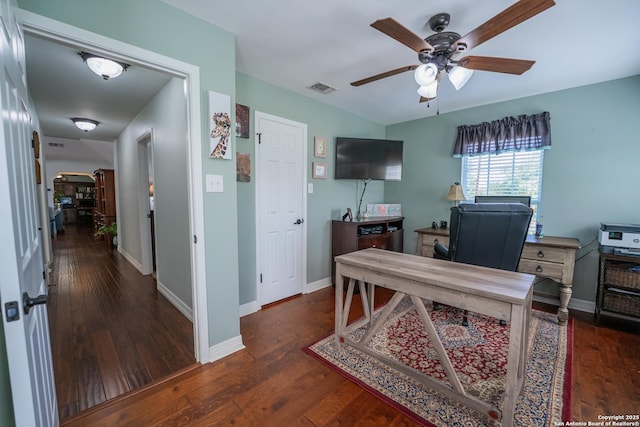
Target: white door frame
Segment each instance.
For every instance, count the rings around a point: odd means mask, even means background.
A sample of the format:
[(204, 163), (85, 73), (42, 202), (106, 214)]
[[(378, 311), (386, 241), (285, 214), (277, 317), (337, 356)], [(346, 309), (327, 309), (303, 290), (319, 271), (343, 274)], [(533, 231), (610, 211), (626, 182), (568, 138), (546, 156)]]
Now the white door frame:
[(150, 153), (153, 159), (153, 129), (150, 128), (137, 138), (138, 168), (139, 175), (138, 182), (139, 225), (141, 244), (141, 256), (142, 274), (147, 275), (153, 273), (152, 244), (151, 240), (155, 237), (151, 235), (149, 189), (149, 176), (150, 172), (148, 166), (148, 157)]
[[(256, 255), (256, 288), (257, 303), (258, 307), (262, 306), (262, 289), (260, 285), (261, 264), (262, 262), (260, 249), (261, 245), (261, 223), (260, 218), (261, 208), (259, 195), (264, 186), (259, 179), (260, 152), (258, 135), (256, 135), (254, 143), (255, 161), (255, 172), (254, 174), (256, 182), (255, 197)], [(256, 111), (254, 118), (256, 125), (256, 133), (259, 133), (258, 125), (259, 119), (263, 118), (292, 126), (301, 128), (303, 132), (303, 157), (302, 174), (303, 178), (300, 184), (300, 190), (302, 194), (302, 217), (307, 219), (307, 155), (308, 151), (307, 144), (307, 125), (303, 123), (298, 122), (266, 113)], [(307, 222), (304, 222), (302, 232), (302, 290), (304, 291), (306, 285), (307, 275)]]
[[(193, 293), (193, 302), (194, 350), (196, 361), (206, 363), (210, 361), (205, 260), (204, 241), (204, 227), (202, 175), (202, 150), (201, 102), (199, 67), (191, 64), (63, 23), (31, 12), (19, 9), (16, 13), (17, 18), (24, 28), (25, 33), (33, 34), (56, 42), (84, 46), (97, 54), (101, 54), (134, 65), (140, 65), (184, 79), (187, 102), (187, 121), (188, 161), (187, 166), (189, 174), (189, 211), (190, 231), (194, 242), (191, 247), (191, 269)], [(199, 244), (195, 244), (196, 236), (200, 237)]]

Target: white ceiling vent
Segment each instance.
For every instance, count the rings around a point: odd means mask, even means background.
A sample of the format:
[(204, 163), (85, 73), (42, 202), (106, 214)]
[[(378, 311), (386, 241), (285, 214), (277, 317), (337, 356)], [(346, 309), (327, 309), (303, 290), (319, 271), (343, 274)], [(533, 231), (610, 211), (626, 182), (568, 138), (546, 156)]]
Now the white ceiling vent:
[(312, 90), (313, 90), (322, 94), (328, 94), (337, 90), (336, 88), (322, 82), (317, 82), (307, 87)]
[(62, 148), (64, 147), (64, 143), (59, 143), (49, 142), (48, 145), (50, 147)]

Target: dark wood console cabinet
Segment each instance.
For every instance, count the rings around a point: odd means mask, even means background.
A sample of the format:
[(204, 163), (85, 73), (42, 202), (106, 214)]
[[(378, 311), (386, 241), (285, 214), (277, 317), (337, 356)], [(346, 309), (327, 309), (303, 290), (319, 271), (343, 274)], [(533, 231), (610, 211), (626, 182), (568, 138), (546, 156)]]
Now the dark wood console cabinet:
[(335, 257), (339, 255), (373, 247), (383, 249), (399, 252), (403, 252), (403, 221), (404, 217), (372, 217), (349, 221), (332, 220), (332, 284), (335, 279)]

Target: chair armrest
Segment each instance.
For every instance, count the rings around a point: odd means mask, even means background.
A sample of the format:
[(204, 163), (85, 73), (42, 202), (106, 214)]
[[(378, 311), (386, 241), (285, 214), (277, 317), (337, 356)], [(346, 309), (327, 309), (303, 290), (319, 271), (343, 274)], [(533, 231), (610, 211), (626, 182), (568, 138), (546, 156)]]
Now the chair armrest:
[(449, 260), (450, 259), (449, 255), (449, 251), (448, 248), (440, 243), (436, 243), (436, 244), (434, 248), (434, 258), (441, 259)]

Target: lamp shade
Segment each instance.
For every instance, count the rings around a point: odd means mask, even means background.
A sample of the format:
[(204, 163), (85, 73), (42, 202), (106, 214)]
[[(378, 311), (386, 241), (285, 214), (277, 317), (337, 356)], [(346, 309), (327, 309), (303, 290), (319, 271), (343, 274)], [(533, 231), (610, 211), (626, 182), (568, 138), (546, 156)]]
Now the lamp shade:
[(95, 129), (99, 123), (99, 122), (94, 120), (83, 118), (71, 118), (71, 119), (77, 127), (85, 132), (91, 131)]
[(433, 82), (428, 85), (424, 86), (420, 86), (417, 91), (419, 95), (425, 98), (429, 99), (433, 99), (437, 97), (438, 81), (439, 80), (434, 80)]
[(436, 80), (438, 73), (438, 69), (436, 65), (432, 63), (422, 64), (417, 67), (414, 72), (414, 77), (419, 86), (426, 86), (430, 84)]
[(466, 200), (461, 184), (457, 182), (450, 186), (450, 187), (448, 195), (446, 196), (446, 200), (455, 201), (457, 202)]
[(449, 79), (453, 86), (458, 90), (464, 86), (468, 81), (473, 74), (473, 70), (467, 69), (463, 67), (458, 66), (454, 66), (448, 74)]

